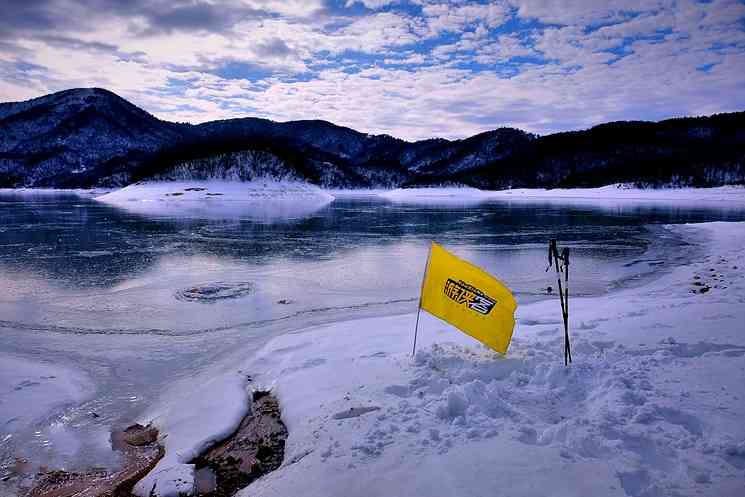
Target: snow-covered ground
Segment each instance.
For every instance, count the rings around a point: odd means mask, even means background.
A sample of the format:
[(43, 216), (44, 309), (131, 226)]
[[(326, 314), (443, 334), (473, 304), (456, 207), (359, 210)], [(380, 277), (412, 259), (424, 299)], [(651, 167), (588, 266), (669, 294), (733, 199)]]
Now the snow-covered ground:
[[(708, 188), (678, 188), (640, 189), (621, 184), (613, 184), (595, 188), (542, 189), (536, 188), (519, 188), (495, 191), (466, 187), (439, 187), (380, 189), (320, 189), (307, 183), (292, 181), (279, 182), (274, 180), (258, 181), (247, 183), (213, 180), (208, 182), (202, 181), (177, 181), (145, 182), (114, 190), (105, 188), (89, 189), (64, 189), (34, 188), (0, 189), (0, 193), (35, 195), (69, 193), (87, 197), (96, 197), (105, 202), (120, 204), (121, 202), (136, 201), (144, 202), (206, 199), (228, 201), (249, 201), (261, 198), (324, 198), (328, 201), (338, 198), (356, 198), (375, 197), (384, 198), (394, 202), (460, 201), (507, 200), (591, 200), (606, 199), (661, 202), (678, 201), (690, 203), (727, 201), (736, 202), (745, 202), (745, 186), (727, 186)], [(196, 188), (200, 190), (183, 191), (187, 188)], [(185, 193), (174, 197), (172, 193)]]
[(136, 183), (96, 198), (100, 201), (113, 203), (120, 202), (146, 202), (150, 201), (169, 202), (185, 202), (202, 200), (241, 201), (263, 200), (269, 198), (291, 198), (295, 199), (310, 198), (321, 198), (328, 201), (333, 200), (333, 196), (308, 183), (293, 181), (279, 181), (267, 179), (248, 182), (210, 180), (212, 181), (165, 181)]
[[(716, 223), (676, 228), (708, 245), (705, 259), (676, 270), (651, 285), (602, 297), (571, 301), (574, 365), (565, 369), (562, 360), (562, 339), (558, 302), (546, 301), (519, 308), (516, 337), (507, 357), (503, 359), (434, 318), (424, 318), (420, 331), (420, 350), (414, 359), (409, 358), (414, 315), (398, 316), (332, 325), (274, 339), (249, 369), (262, 373), (257, 381), (279, 393), (290, 434), (284, 466), (243, 491), (240, 495), (492, 495), (498, 492), (519, 495), (567, 495), (740, 495), (745, 487), (745, 357), (745, 257), (745, 225)], [(696, 281), (712, 289), (701, 294)], [(350, 408), (368, 412), (354, 418)]]
[(579, 204), (590, 204), (603, 208), (629, 205), (642, 206), (646, 204), (653, 206), (661, 205), (712, 206), (740, 205), (745, 202), (745, 186), (728, 186), (708, 188), (680, 188), (640, 189), (621, 184), (612, 184), (601, 187), (593, 188), (549, 189), (525, 188), (493, 191), (467, 187), (434, 187), (356, 190), (326, 190), (336, 198), (358, 198), (375, 197), (402, 204), (466, 205), (492, 201), (500, 201), (534, 203), (560, 203), (564, 205)]
[[(586, 201), (611, 200), (620, 201), (681, 202), (690, 203), (727, 201), (734, 202), (745, 202), (745, 186), (728, 186), (709, 188), (679, 188), (639, 189), (620, 184), (613, 184), (595, 188), (539, 189), (526, 188), (494, 191), (482, 190), (466, 187), (407, 188), (391, 190), (370, 190), (369, 193), (396, 202), (459, 201), (515, 200), (540, 201), (560, 200), (564, 203), (569, 200), (578, 201)], [(340, 196), (345, 194), (342, 190), (335, 194)]]
[(667, 201), (683, 201), (693, 203), (697, 202), (728, 201), (741, 202), (745, 201), (745, 186), (727, 186), (708, 188), (677, 188), (643, 189), (628, 187), (621, 184), (613, 184), (597, 188), (545, 189), (516, 189), (491, 192), (491, 198), (510, 199), (526, 198), (535, 199), (600, 199)]
[(268, 179), (248, 182), (228, 181), (169, 181), (137, 183), (96, 198), (96, 200), (125, 209), (138, 214), (165, 216), (190, 216), (206, 218), (248, 218), (260, 221), (299, 218), (309, 215), (331, 202), (335, 198), (314, 185), (296, 181), (277, 181)]
[(9, 194), (11, 195), (34, 196), (67, 194), (76, 195), (83, 197), (95, 197), (104, 195), (111, 192), (111, 188), (76, 189), (38, 188), (0, 188), (0, 194), (5, 195)]
[(432, 203), (436, 204), (459, 203), (469, 203), (487, 200), (495, 193), (470, 187), (428, 187), (430, 188), (398, 189), (380, 192), (379, 196), (393, 202), (406, 203)]
[[(519, 307), (513, 343), (506, 357), (501, 357), (447, 325), (423, 313), (416, 358), (410, 357), (414, 314), (341, 322), (287, 334), (272, 340), (260, 353), (210, 383), (191, 387), (191, 394), (171, 397), (173, 405), (155, 420), (163, 429), (170, 452), (148, 480), (160, 472), (161, 495), (191, 487), (191, 467), (186, 464), (196, 448), (236, 426), (245, 397), (244, 388), (270, 388), (279, 396), (289, 433), (283, 466), (240, 492), (239, 496), (347, 496), (622, 495), (637, 496), (699, 495), (740, 496), (745, 488), (745, 291), (745, 225), (738, 223), (710, 223), (670, 227), (705, 248), (705, 256), (689, 265), (678, 267), (651, 283), (599, 297), (569, 300), (574, 364), (563, 366), (563, 335), (558, 301), (548, 300)], [(207, 418), (199, 418), (211, 410), (224, 410)], [(175, 473), (181, 481), (168, 480)]]
[[(216, 442), (230, 435), (238, 426), (248, 407), (248, 398), (245, 388), (246, 376), (230, 371), (226, 373), (213, 374), (195, 381), (192, 377), (185, 382), (170, 389), (170, 396), (162, 399), (152, 412), (147, 413), (143, 421), (155, 423), (162, 432), (169, 434), (162, 441), (166, 451), (165, 455), (154, 469), (143, 479), (138, 482), (133, 490), (136, 495), (148, 497), (155, 483), (159, 496), (179, 497), (184, 494), (189, 495), (194, 491), (194, 468), (189, 462)], [(184, 404), (182, 396), (185, 391), (189, 391), (189, 404)]]

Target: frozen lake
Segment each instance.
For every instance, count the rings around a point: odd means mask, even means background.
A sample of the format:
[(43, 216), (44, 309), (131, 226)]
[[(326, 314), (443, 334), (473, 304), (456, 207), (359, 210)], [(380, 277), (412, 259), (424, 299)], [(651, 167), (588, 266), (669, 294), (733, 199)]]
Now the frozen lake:
[[(592, 296), (637, 283), (696, 255), (690, 247), (662, 228), (661, 224), (745, 219), (745, 208), (726, 205), (605, 204), (492, 201), (472, 204), (406, 205), (373, 198), (343, 198), (313, 209), (292, 209), (274, 216), (257, 216), (233, 208), (224, 216), (151, 215), (126, 211), (73, 195), (23, 195), (3, 193), (0, 202), (0, 352), (20, 365), (38, 366), (39, 378), (31, 382), (21, 376), (9, 391), (0, 393), (0, 477), (10, 471), (18, 457), (40, 464), (71, 469), (117, 462), (107, 445), (110, 426), (130, 422), (159, 400), (168, 387), (251, 354), (273, 336), (318, 323), (376, 315), (410, 312), (415, 308), (429, 241), (434, 240), (498, 276), (514, 290), (520, 303), (546, 298), (546, 285), (555, 286), (555, 273), (546, 273), (546, 241), (553, 236), (572, 249), (571, 293)], [(54, 401), (61, 375), (75, 393)]]

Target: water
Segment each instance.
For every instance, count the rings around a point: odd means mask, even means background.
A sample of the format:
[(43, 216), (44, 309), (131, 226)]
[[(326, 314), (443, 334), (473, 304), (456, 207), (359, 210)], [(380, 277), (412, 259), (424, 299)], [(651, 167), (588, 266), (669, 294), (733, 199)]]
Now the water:
[(430, 239), (502, 278), (515, 291), (520, 304), (546, 297), (545, 287), (555, 284), (555, 273), (546, 273), (546, 241), (554, 237), (572, 250), (572, 295), (595, 295), (640, 282), (695, 255), (691, 248), (660, 225), (717, 220), (745, 220), (743, 208), (616, 204), (612, 205), (492, 202), (473, 205), (402, 205), (374, 199), (339, 199), (330, 204), (266, 217), (236, 211), (207, 218), (132, 213), (72, 195), (16, 195), (0, 194), (0, 351), (24, 357), (40, 358), (85, 372), (97, 388), (91, 401), (61, 408), (26, 426), (0, 426), (0, 464), (8, 467), (16, 456), (25, 456), (40, 464), (73, 469), (93, 465), (115, 465), (117, 457), (105, 448), (109, 426), (130, 422), (153, 404), (171, 383), (189, 378), (236, 358), (249, 356), (270, 338), (284, 332), (334, 320), (414, 311)]

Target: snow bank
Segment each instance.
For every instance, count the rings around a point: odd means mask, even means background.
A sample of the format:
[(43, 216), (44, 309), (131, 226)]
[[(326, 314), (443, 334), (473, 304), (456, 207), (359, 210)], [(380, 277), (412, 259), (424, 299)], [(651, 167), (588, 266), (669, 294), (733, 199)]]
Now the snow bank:
[(214, 181), (170, 181), (137, 183), (94, 199), (138, 214), (206, 218), (245, 218), (263, 221), (300, 218), (308, 216), (333, 201), (334, 197), (311, 184), (293, 181), (257, 180), (249, 182)]
[(415, 315), (368, 319), (319, 327), (273, 339), (249, 366), (263, 388), (272, 388), (279, 397), (290, 435), (284, 465), (240, 492), (240, 496), (286, 496), (495, 495), (575, 495), (740, 495), (745, 481), (745, 391), (745, 336), (742, 331), (745, 320), (745, 225), (735, 223), (714, 223), (674, 228), (698, 239), (707, 238), (707, 256), (697, 263), (677, 269), (649, 285), (601, 297), (571, 300), (574, 365), (566, 369), (563, 364), (563, 342), (558, 301), (546, 301), (519, 307), (516, 334), (508, 356), (503, 359), (443, 323), (424, 314), (420, 327), (420, 348), (414, 360), (409, 356)]
[(491, 198), (500, 199), (566, 199), (581, 200), (604, 199), (627, 200), (662, 201), (683, 201), (688, 203), (729, 201), (736, 202), (745, 202), (745, 187), (739, 186), (728, 186), (709, 188), (677, 188), (647, 189), (631, 188), (621, 184), (614, 184), (596, 188), (548, 189), (514, 189), (490, 192)]
[(393, 191), (389, 189), (338, 189), (328, 188), (323, 190), (337, 198), (360, 199), (371, 198), (376, 198)]
[[(670, 202), (696, 204), (703, 202), (745, 202), (745, 187), (735, 186), (728, 186), (712, 188), (689, 188), (647, 189), (631, 188), (621, 184), (614, 184), (596, 188), (546, 189), (516, 189), (496, 191), (489, 191), (466, 187), (422, 188), (410, 188), (382, 191), (371, 189), (371, 193), (394, 202), (417, 203), (472, 203), (492, 200), (529, 201), (593, 202), (604, 200), (643, 202)], [(339, 196), (351, 194), (339, 192)]]
[(0, 195), (38, 196), (52, 196), (68, 194), (83, 197), (95, 197), (104, 195), (112, 191), (110, 188), (76, 189), (35, 188), (0, 188)]
[(245, 389), (246, 377), (236, 372), (227, 372), (215, 376), (184, 380), (181, 384), (173, 385), (163, 397), (154, 411), (145, 414), (141, 421), (145, 423), (153, 422), (164, 436), (161, 441), (165, 448), (165, 455), (151, 472), (134, 487), (133, 494), (142, 497), (149, 497), (151, 490), (155, 488), (156, 495), (162, 497), (178, 497), (192, 494), (195, 490), (195, 467), (189, 462), (216, 442), (225, 438), (237, 429), (248, 408), (248, 397)]
[(393, 202), (405, 203), (450, 204), (476, 203), (488, 199), (492, 193), (469, 187), (428, 187), (426, 188), (408, 188), (396, 189), (382, 192), (378, 194), (381, 197)]

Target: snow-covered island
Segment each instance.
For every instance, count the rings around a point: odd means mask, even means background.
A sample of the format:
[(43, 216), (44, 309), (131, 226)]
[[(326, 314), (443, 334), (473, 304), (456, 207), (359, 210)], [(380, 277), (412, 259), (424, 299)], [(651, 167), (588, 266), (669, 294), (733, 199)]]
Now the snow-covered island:
[(280, 219), (293, 219), (305, 217), (333, 201), (334, 197), (316, 186), (305, 182), (287, 180), (283, 181), (269, 178), (258, 178), (251, 181), (201, 180), (162, 181), (148, 181), (136, 183), (95, 198), (98, 201), (142, 215), (214, 218), (247, 218), (261, 221)]
[(574, 495), (648, 496), (653, 495), (740, 495), (745, 481), (745, 338), (742, 325), (745, 319), (745, 228), (741, 223), (714, 223), (669, 227), (703, 249), (702, 258), (670, 271), (652, 283), (599, 297), (572, 299), (571, 325), (575, 363), (565, 368), (562, 358), (563, 341), (558, 301), (548, 300), (520, 307), (513, 343), (506, 357), (500, 357), (437, 319), (422, 317), (419, 349), (414, 359), (410, 356), (414, 314), (342, 322), (294, 332), (272, 340), (262, 351), (227, 371), (199, 382), (179, 385), (143, 421), (154, 421), (165, 435), (166, 457), (134, 490), (145, 497), (156, 482), (159, 496), (173, 496), (193, 488), (193, 467), (187, 462), (197, 453), (236, 428), (251, 390), (270, 389), (278, 396), (289, 432), (283, 466), (240, 491), (240, 497), (301, 495), (392, 496), (483, 496), (501, 492), (523, 496)]
[[(377, 190), (371, 193), (392, 202), (413, 203), (450, 203), (465, 202), (469, 203), (489, 201), (558, 202), (565, 204), (569, 202), (585, 202), (596, 203), (604, 201), (625, 202), (668, 202), (693, 204), (704, 202), (728, 202), (741, 203), (745, 202), (745, 186), (735, 185), (707, 188), (641, 188), (619, 183), (593, 188), (559, 188), (553, 189), (531, 188), (519, 188), (489, 191), (470, 187), (439, 187), (401, 188), (390, 190)], [(338, 195), (344, 195), (344, 192), (334, 192)]]

